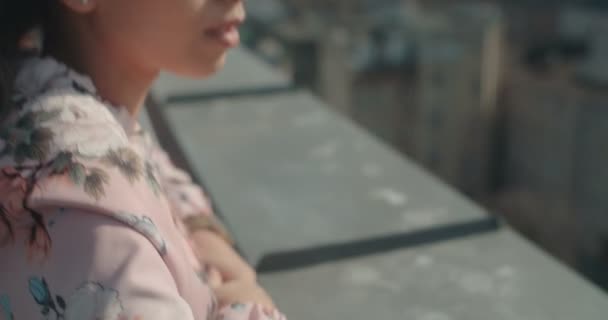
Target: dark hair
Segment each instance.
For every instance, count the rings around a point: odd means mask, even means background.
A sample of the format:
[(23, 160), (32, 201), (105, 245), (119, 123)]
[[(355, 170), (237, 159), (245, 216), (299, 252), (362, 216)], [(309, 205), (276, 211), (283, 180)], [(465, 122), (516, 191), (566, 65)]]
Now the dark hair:
[(46, 24), (46, 14), (48, 7), (52, 0), (0, 0), (0, 118), (5, 114), (10, 103), (10, 98), (14, 80), (16, 63), (20, 55), (19, 44), (20, 39), (29, 31), (38, 26), (42, 26)]

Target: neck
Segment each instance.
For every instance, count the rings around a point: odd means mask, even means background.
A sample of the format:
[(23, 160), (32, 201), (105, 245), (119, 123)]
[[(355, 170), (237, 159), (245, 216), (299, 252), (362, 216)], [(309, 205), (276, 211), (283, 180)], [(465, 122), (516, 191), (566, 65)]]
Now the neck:
[(157, 76), (159, 72), (144, 72), (137, 70), (125, 60), (113, 59), (109, 56), (101, 54), (90, 53), (87, 57), (88, 61), (84, 61), (81, 68), (83, 73), (91, 77), (101, 97), (114, 105), (126, 108), (133, 117), (136, 117), (144, 103), (150, 88)]
[(47, 43), (61, 43), (60, 47), (47, 46), (47, 53), (77, 71), (90, 77), (93, 81), (100, 96), (113, 105), (126, 108), (133, 117), (137, 116), (146, 99), (149, 89), (159, 74), (159, 70), (147, 70), (126, 57), (116, 54), (100, 45), (101, 41), (97, 41), (91, 37), (78, 37), (83, 40), (78, 43), (74, 41), (70, 43), (55, 41), (51, 38)]

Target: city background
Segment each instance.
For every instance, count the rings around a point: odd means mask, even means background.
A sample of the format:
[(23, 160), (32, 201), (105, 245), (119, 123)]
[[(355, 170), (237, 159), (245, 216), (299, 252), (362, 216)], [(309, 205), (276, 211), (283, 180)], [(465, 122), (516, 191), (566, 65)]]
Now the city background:
[(333, 108), (488, 209), (506, 220), (525, 236), (556, 257), (608, 290), (608, 168), (608, 48), (608, 1), (547, 1), (353, 0), (248, 0), (249, 19), (243, 30), (243, 43), (265, 60), (292, 75), (297, 85), (311, 89)]

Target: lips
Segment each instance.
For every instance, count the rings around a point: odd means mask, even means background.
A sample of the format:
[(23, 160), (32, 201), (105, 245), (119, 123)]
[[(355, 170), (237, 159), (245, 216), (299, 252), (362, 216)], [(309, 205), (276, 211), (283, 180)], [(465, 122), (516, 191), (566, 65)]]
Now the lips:
[(238, 29), (239, 26), (244, 22), (244, 18), (235, 18), (223, 22), (214, 26), (205, 29), (205, 35), (211, 39), (226, 47), (231, 48), (238, 46), (240, 42), (240, 35)]

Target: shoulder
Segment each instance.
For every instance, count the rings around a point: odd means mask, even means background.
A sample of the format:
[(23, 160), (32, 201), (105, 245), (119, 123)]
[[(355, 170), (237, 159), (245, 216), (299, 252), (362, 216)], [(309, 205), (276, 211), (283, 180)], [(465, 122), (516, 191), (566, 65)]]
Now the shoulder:
[[(113, 214), (120, 211), (139, 213), (148, 212), (157, 219), (165, 220), (160, 191), (160, 185), (155, 173), (144, 154), (132, 144), (125, 129), (124, 114), (97, 98), (94, 87), (88, 79), (77, 75), (53, 60), (37, 59), (25, 65), (17, 78), (13, 111), (0, 127), (0, 206), (0, 224), (7, 226), (8, 232), (26, 219), (28, 223), (37, 222), (34, 226), (43, 229), (43, 215), (35, 213), (37, 209), (49, 206), (68, 204), (82, 208), (91, 208), (120, 220), (143, 234), (150, 230), (150, 221), (133, 216)], [(0, 231), (0, 240), (6, 232)]]
[(5, 141), (3, 155), (13, 155), (13, 160), (19, 164), (29, 160), (42, 162), (53, 158), (62, 151), (70, 152), (87, 157), (98, 157), (104, 155), (110, 150), (125, 147), (129, 144), (128, 138), (124, 130), (118, 121), (105, 105), (90, 95), (68, 88), (63, 88), (50, 91), (25, 102), (22, 107), (10, 117), (0, 133), (0, 139)]
[(53, 158), (61, 152), (70, 152), (87, 157), (101, 157), (110, 150), (128, 146), (129, 141), (121, 120), (126, 117), (126, 110), (113, 107), (98, 98), (95, 88), (91, 79), (72, 70), (52, 58), (31, 58), (24, 61), (17, 76), (12, 100), (14, 105), (11, 113), (4, 122), (0, 134), (0, 155), (12, 155), (15, 162), (22, 163), (29, 160), (42, 162)]
[[(192, 319), (192, 309), (182, 297), (177, 285), (176, 277), (164, 260), (163, 247), (151, 240), (163, 241), (153, 229), (146, 233), (138, 233), (117, 221), (87, 210), (68, 208), (59, 212), (55, 209), (47, 209), (44, 215), (49, 218), (49, 233), (54, 248), (42, 263), (26, 260), (26, 250), (16, 246), (2, 248), (3, 262), (0, 266), (0, 280), (5, 291), (0, 294), (10, 295), (13, 311), (22, 318), (33, 319), (42, 315), (49, 315), (53, 319), (64, 317), (68, 319), (92, 319), (98, 317), (105, 319)], [(211, 300), (208, 291), (201, 284), (198, 288), (200, 303)], [(2, 308), (0, 304), (0, 319), (2, 319)]]

